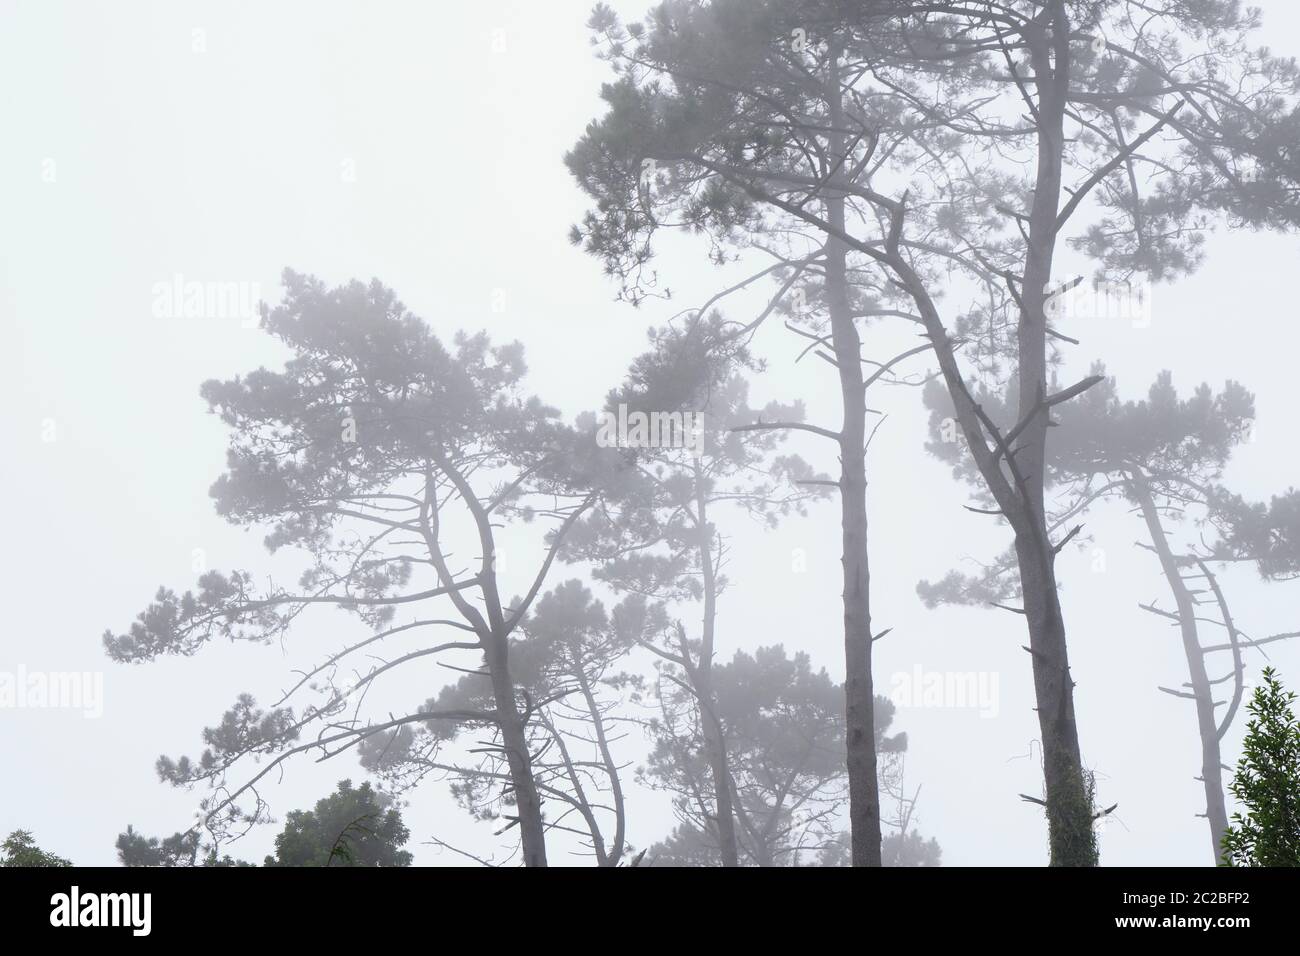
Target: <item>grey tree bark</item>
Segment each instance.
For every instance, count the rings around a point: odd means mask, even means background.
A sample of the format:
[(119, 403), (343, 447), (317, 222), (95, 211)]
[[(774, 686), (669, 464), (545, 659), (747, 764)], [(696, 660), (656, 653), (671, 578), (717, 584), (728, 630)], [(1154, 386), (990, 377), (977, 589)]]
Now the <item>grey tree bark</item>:
[[(843, 422), (839, 435), (841, 470), (840, 480), (845, 666), (845, 705), (851, 853), (853, 866), (881, 866), (880, 802), (874, 734), (874, 692), (872, 668), (866, 465), (866, 414), (860, 338), (851, 312), (846, 263), (847, 245), (833, 233), (826, 243), (825, 276), (832, 345), (840, 382)], [(839, 233), (845, 233), (845, 193), (836, 190), (845, 153), (844, 135), (834, 131), (830, 137), (830, 160), (839, 164), (826, 189), (824, 202), (828, 224)], [(832, 130), (845, 129), (837, 56), (832, 57), (828, 71), (828, 97)]]
[(1146, 476), (1140, 469), (1133, 469), (1129, 474), (1129, 482), (1145, 520), (1154, 549), (1175, 602), (1179, 628), (1189, 672), (1189, 682), (1196, 709), (1198, 730), (1201, 746), (1201, 777), (1206, 803), (1206, 816), (1212, 843), (1212, 856), (1217, 865), (1222, 859), (1222, 840), (1228, 826), (1222, 771), (1220, 736), (1215, 714), (1215, 705), (1198, 632), (1195, 600), (1183, 577), (1183, 565), (1171, 549)]
[(516, 808), (524, 865), (528, 867), (547, 867), (544, 824), (522, 716), (519, 712), (513, 683), (509, 671), (506, 639), (495, 634), (486, 644), (486, 659), (495, 698), (497, 723), (501, 733), (501, 743), (506, 756)]
[[(712, 671), (715, 643), (717, 583), (713, 559), (713, 543), (706, 510), (706, 501), (703, 488), (699, 488), (697, 499), (697, 520), (700, 535), (699, 556), (702, 572), (703, 596), (702, 639), (700, 654), (689, 675), (698, 698), (707, 759), (711, 770), (715, 797), (716, 823), (720, 854), (725, 867), (735, 867), (739, 864), (730, 770), (728, 763), (724, 730), (718, 717), (712, 679)], [(696, 476), (697, 488), (703, 479), (697, 468)], [(690, 660), (683, 647), (685, 661)]]
[(1028, 44), (1039, 95), (1037, 169), (1028, 225), (1027, 253), (1022, 283), (1018, 351), (1020, 437), (1005, 457), (1018, 487), (1015, 543), (1028, 629), (1041, 740), (1051, 863), (1064, 866), (1094, 866), (1097, 862), (1091, 792), (1082, 765), (1064, 623), (1055, 575), (1055, 550), (1049, 539), (1044, 506), (1045, 460), (1050, 408), (1047, 402), (1047, 292), (1051, 279), (1060, 210), (1065, 117), (1070, 69), (1070, 28), (1064, 2), (1053, 0), (1050, 18)]

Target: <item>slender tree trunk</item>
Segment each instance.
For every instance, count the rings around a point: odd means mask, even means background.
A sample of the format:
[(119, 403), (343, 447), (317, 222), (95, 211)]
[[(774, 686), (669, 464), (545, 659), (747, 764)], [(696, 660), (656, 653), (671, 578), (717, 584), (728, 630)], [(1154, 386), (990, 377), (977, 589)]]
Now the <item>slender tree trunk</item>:
[(697, 516), (699, 535), (699, 557), (701, 565), (703, 590), (703, 611), (701, 652), (690, 677), (698, 699), (707, 759), (711, 770), (715, 797), (716, 823), (720, 853), (724, 867), (739, 867), (739, 860), (730, 772), (724, 730), (718, 717), (712, 675), (715, 640), (717, 584), (713, 560), (713, 540), (706, 512), (707, 499), (702, 483), (704, 479), (697, 466), (695, 477), (697, 492)]
[(595, 811), (588, 799), (578, 770), (573, 761), (563, 735), (556, 727), (553, 722), (543, 715), (539, 715), (539, 724), (545, 728), (559, 753), (565, 769), (565, 773), (573, 789), (573, 808), (582, 818), (587, 827), (598, 868), (610, 866), (611, 862)]
[(1183, 646), (1188, 665), (1190, 685), (1196, 707), (1198, 730), (1200, 736), (1202, 769), (1200, 779), (1204, 788), (1207, 820), (1212, 844), (1212, 857), (1217, 865), (1222, 859), (1222, 840), (1228, 825), (1222, 773), (1222, 759), (1213, 696), (1199, 639), (1196, 618), (1196, 603), (1183, 578), (1179, 561), (1171, 550), (1145, 474), (1135, 469), (1129, 473), (1130, 482), (1146, 522), (1154, 549), (1175, 601)]
[(609, 779), (615, 819), (615, 831), (610, 849), (603, 864), (613, 867), (619, 866), (625, 847), (626, 818), (625, 801), (617, 764), (610, 749), (603, 717), (589, 681), (580, 666), (576, 666), (580, 687), (592, 719), (593, 730), (603, 766)]
[(1046, 341), (1047, 331), (1046, 296), (1052, 273), (1062, 181), (1066, 95), (1069, 73), (1069, 27), (1063, 0), (1053, 0), (1050, 26), (1031, 36), (1029, 46), (1038, 95), (1038, 164), (1029, 219), (1027, 251), (1021, 291), (1022, 306), (1018, 334), (1019, 419), (1030, 418), (1009, 458), (1013, 464), (1024, 513), (1015, 540), (1027, 624), (1042, 745), (1051, 865), (1058, 866), (1092, 866), (1097, 864), (1091, 789), (1084, 775), (1077, 729), (1065, 631), (1055, 575), (1055, 552), (1048, 535), (1044, 505), (1045, 457), (1048, 423)]
[(721, 857), (724, 867), (739, 867), (739, 861), (728, 757), (722, 729), (714, 711), (714, 698), (710, 676), (696, 680), (696, 691), (699, 695), (707, 757), (711, 771), (716, 803), (716, 823)]
[[(841, 465), (840, 479), (845, 663), (845, 705), (851, 851), (853, 866), (881, 866), (881, 825), (874, 729), (874, 698), (870, 617), (870, 580), (868, 560), (865, 450), (866, 440), (866, 414), (860, 338), (853, 319), (848, 291), (846, 243), (832, 234), (826, 245), (825, 278), (833, 350), (840, 379), (843, 422), (839, 437)], [(832, 229), (845, 232), (845, 194), (834, 189), (844, 165), (845, 142), (841, 131), (845, 128), (839, 78), (838, 51), (834, 51), (828, 69), (828, 100), (830, 108), (830, 158), (840, 166), (832, 174), (825, 195), (826, 218)]]
[(509, 671), (506, 639), (493, 635), (487, 646), (486, 657), (495, 699), (497, 718), (510, 774), (520, 833), (524, 864), (529, 867), (547, 867), (545, 835), (538, 792), (532, 770), (531, 756), (528, 747), (523, 718), (519, 712), (513, 683)]

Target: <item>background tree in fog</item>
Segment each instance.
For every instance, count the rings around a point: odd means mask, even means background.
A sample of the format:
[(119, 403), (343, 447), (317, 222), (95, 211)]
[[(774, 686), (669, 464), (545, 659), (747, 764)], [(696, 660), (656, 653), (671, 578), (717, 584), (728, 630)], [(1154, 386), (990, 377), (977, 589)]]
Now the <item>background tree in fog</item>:
[[(741, 863), (736, 784), (729, 760), (729, 729), (716, 701), (713, 675), (718, 643), (719, 599), (730, 583), (725, 573), (727, 545), (714, 520), (723, 508), (739, 508), (769, 528), (791, 513), (803, 514), (807, 501), (823, 495), (827, 481), (796, 456), (778, 454), (781, 434), (739, 434), (733, 427), (754, 419), (743, 371), (756, 367), (744, 348), (727, 339), (722, 319), (714, 316), (651, 332), (651, 348), (633, 361), (626, 381), (607, 395), (605, 411), (610, 421), (663, 415), (693, 431), (652, 444), (641, 442), (617, 449), (623, 465), (614, 480), (604, 486), (601, 501), (575, 525), (562, 550), (564, 560), (591, 562), (595, 579), (617, 591), (653, 601), (658, 626), (648, 628), (641, 643), (657, 659), (659, 681), (669, 681), (690, 700), (680, 702), (698, 718), (678, 744), (691, 750), (711, 774), (698, 796), (710, 806), (700, 832), (728, 867)], [(802, 420), (802, 405), (767, 404), (760, 414), (789, 421)], [(677, 614), (698, 615), (698, 625), (689, 625)]]
[[(914, 323), (934, 352), (962, 436), (1014, 540), (1044, 753), (1044, 795), (1052, 863), (1089, 866), (1097, 861), (1092, 799), (1080, 754), (1066, 641), (1044, 501), (1047, 434), (1051, 412), (1096, 383), (1095, 376), (1050, 392), (1048, 371), (1061, 345), (1076, 342), (1047, 315), (1058, 249), (1070, 245), (1092, 257), (1104, 282), (1174, 278), (1199, 264), (1205, 232), (1219, 218), (1246, 227), (1296, 226), (1300, 125), (1295, 64), (1251, 45), (1259, 16), (1232, 0), (1045, 0), (939, 5), (918, 0), (711, 0), (668, 0), (626, 30), (601, 6), (592, 21), (619, 76), (601, 92), (610, 107), (569, 156), (569, 164), (597, 204), (575, 235), (633, 290), (653, 283), (651, 240), (661, 227), (706, 232), (717, 259), (737, 246), (774, 252), (769, 270), (788, 291), (812, 262), (824, 262), (827, 309), (834, 334), (824, 341), (844, 384), (841, 493), (844, 501), (851, 812), (855, 863), (879, 862), (879, 813), (868, 736), (871, 693), (863, 495), (858, 315), (890, 315)], [(981, 376), (1000, 377), (1008, 353), (1017, 386), (1016, 420), (1004, 433), (982, 414), (972, 389)]]
[(125, 867), (249, 867), (255, 864), (233, 858), (228, 854), (220, 854), (215, 843), (206, 842), (198, 829), (177, 832), (166, 838), (146, 837), (129, 824), (126, 830), (118, 835), (115, 845), (119, 862)]
[[(329, 289), (319, 280), (285, 271), (283, 304), (263, 309), (262, 326), (292, 352), (285, 368), (203, 385), (202, 394), (231, 431), (226, 471), (211, 488), (219, 513), (236, 525), (269, 526), (268, 549), (296, 547), (312, 562), (292, 589), (270, 581), (259, 587), (250, 571), (206, 572), (195, 590), (179, 594), (164, 587), (125, 633), (106, 632), (103, 643), (113, 660), (136, 663), (167, 655), (191, 656), (214, 638), (265, 643), (281, 639), (308, 610), (330, 605), (354, 615), (370, 634), (320, 661), (268, 710), (246, 694), (204, 736), (206, 749), (198, 760), (159, 758), (160, 778), (179, 786), (211, 787), (203, 823), (216, 836), (265, 817), (256, 784), (296, 753), (330, 757), (403, 725), (462, 720), (490, 730), (482, 746), (502, 754), (524, 864), (546, 865), (545, 830), (527, 733), (539, 702), (522, 696), (510, 670), (510, 639), (540, 592), (561, 537), (593, 499), (581, 478), (568, 478), (587, 459), (573, 432), (559, 423), (557, 412), (522, 390), (524, 365), (521, 345), (492, 346), (485, 335), (459, 334), (449, 350), (378, 281)], [(397, 668), (418, 668), (451, 654), (480, 667), (491, 693), (474, 709), (367, 713), (366, 701), (385, 673)], [(496, 531), (502, 522), (549, 522), (528, 591), (511, 603), (503, 598), (496, 563)], [(262, 761), (257, 772), (236, 769), (249, 758)], [(247, 795), (255, 801), (250, 811), (236, 802)], [(450, 617), (436, 612), (434, 604), (450, 605)], [(306, 696), (311, 699), (295, 710), (289, 701)]]
[[(275, 854), (266, 856), (263, 866), (409, 866), (413, 856), (401, 848), (410, 838), (393, 796), (373, 790), (368, 782), (354, 788), (350, 780), (342, 780), (333, 794), (317, 802), (313, 810), (291, 811), (275, 841)], [(130, 826), (115, 841), (119, 860), (126, 867), (249, 866), (253, 864), (218, 855), (215, 848), (204, 844), (200, 831), (192, 829), (164, 838), (147, 838)]]
[[(714, 706), (724, 731), (735, 806), (738, 848), (742, 864), (765, 866), (808, 865), (822, 860), (828, 848), (840, 848), (846, 783), (842, 689), (822, 670), (814, 671), (806, 653), (787, 654), (781, 645), (736, 651), (731, 661), (713, 668)], [(647, 850), (647, 863), (654, 865), (717, 865), (722, 862), (716, 841), (712, 839), (711, 774), (704, 753), (700, 708), (695, 696), (661, 673), (653, 687), (659, 714), (650, 724), (653, 748), (640, 777), (653, 788), (671, 792), (678, 825), (669, 836)], [(887, 698), (877, 697), (875, 745), (884, 768), (907, 748), (907, 734), (887, 735), (895, 708)], [(883, 788), (888, 790), (893, 778), (887, 773)]]

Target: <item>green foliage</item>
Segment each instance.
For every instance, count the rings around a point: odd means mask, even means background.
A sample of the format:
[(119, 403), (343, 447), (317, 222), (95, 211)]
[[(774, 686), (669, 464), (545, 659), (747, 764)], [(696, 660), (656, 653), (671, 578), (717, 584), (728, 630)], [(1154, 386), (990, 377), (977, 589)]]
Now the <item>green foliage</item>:
[(199, 853), (200, 835), (197, 830), (179, 832), (165, 838), (146, 838), (129, 824), (127, 830), (117, 836), (116, 845), (119, 862), (126, 867), (169, 867), (194, 866)]
[(1263, 685), (1256, 688), (1247, 707), (1251, 717), (1230, 791), (1246, 812), (1233, 813), (1233, 822), (1223, 840), (1225, 861), (1228, 866), (1300, 867), (1300, 724), (1293, 709), (1297, 695), (1284, 689), (1272, 667), (1263, 670)]
[(0, 866), (5, 867), (47, 868), (58, 867), (70, 867), (74, 865), (68, 860), (43, 850), (35, 844), (32, 834), (24, 830), (15, 830), (0, 845)]
[(314, 810), (289, 812), (284, 829), (275, 841), (276, 855), (266, 857), (264, 865), (282, 867), (305, 866), (401, 867), (411, 866), (412, 854), (400, 848), (409, 840), (409, 832), (391, 798), (372, 789), (368, 782), (355, 789), (349, 779), (339, 782), (337, 792), (317, 802)]
[[(276, 855), (265, 857), (264, 866), (410, 866), (412, 855), (401, 849), (410, 836), (390, 796), (374, 791), (368, 782), (355, 789), (349, 780), (342, 780), (335, 793), (317, 802), (314, 810), (289, 812), (283, 831), (276, 837)], [(215, 848), (204, 845), (201, 831), (196, 828), (164, 838), (147, 838), (129, 826), (116, 840), (119, 861), (126, 867), (248, 867), (257, 865), (218, 854)]]
[(256, 864), (236, 859), (228, 855), (219, 855), (214, 848), (203, 846), (200, 832), (196, 829), (176, 833), (166, 838), (146, 838), (129, 825), (127, 830), (118, 836), (116, 846), (119, 862), (126, 867), (252, 867)]

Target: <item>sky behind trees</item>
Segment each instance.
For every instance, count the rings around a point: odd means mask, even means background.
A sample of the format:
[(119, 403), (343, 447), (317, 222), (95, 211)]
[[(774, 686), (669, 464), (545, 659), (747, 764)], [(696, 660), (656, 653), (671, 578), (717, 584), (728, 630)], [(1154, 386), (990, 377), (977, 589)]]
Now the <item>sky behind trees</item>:
[[(378, 277), (447, 341), (459, 327), (526, 344), (530, 388), (572, 418), (597, 409), (645, 344), (645, 328), (706, 299), (733, 273), (709, 268), (684, 244), (667, 244), (660, 265), (675, 299), (632, 309), (565, 233), (587, 206), (561, 160), (593, 115), (607, 69), (590, 54), (584, 2), (462, 5), (264, 4), (90, 5), (4, 2), (0, 94), (11, 145), (0, 159), (0, 312), (11, 358), (0, 388), (8, 463), (0, 482), (11, 509), (3, 572), (10, 598), (0, 667), (104, 672), (103, 717), (58, 710), (0, 710), (0, 762), (11, 785), (0, 805), (0, 832), (28, 828), (44, 848), (84, 864), (114, 863), (113, 837), (130, 822), (164, 834), (189, 825), (195, 798), (157, 782), (156, 756), (197, 751), (200, 732), (241, 689), (273, 698), (289, 673), (356, 628), (355, 621), (327, 612), (285, 647), (212, 646), (202, 656), (135, 667), (111, 664), (99, 643), (105, 626), (129, 623), (158, 582), (188, 587), (198, 567), (250, 566), (296, 577), (293, 555), (265, 556), (260, 535), (224, 524), (206, 492), (223, 467), (226, 432), (199, 396), (199, 383), (281, 363), (286, 356), (242, 315), (187, 319), (158, 304), (173, 279), (243, 283), (274, 304), (286, 265), (335, 283)], [(1006, 542), (923, 448), (928, 418), (917, 391), (894, 388), (874, 400), (889, 413), (868, 458), (875, 622), (893, 630), (875, 649), (878, 694), (915, 670), (996, 675), (997, 709), (899, 707), (892, 729), (908, 732), (908, 781), (922, 784), (921, 829), (941, 842), (946, 865), (1043, 862), (1042, 814), (1016, 796), (1040, 788), (1033, 701), (1020, 621), (994, 610), (922, 607), (915, 583), (943, 576), (961, 555), (988, 559)], [(1134, 545), (1133, 519), (1120, 508), (1101, 508), (1087, 519), (1088, 547), (1063, 551), (1060, 568), (1085, 763), (1096, 772), (1100, 803), (1120, 805), (1100, 836), (1103, 863), (1205, 864), (1197, 734), (1185, 703), (1157, 693), (1155, 685), (1181, 682), (1186, 666), (1176, 634), (1136, 606), (1164, 593), (1158, 564)], [(1259, 425), (1227, 471), (1233, 489), (1257, 499), (1295, 482), (1295, 356), (1299, 342), (1293, 237), (1219, 233), (1200, 272), (1154, 291), (1149, 328), (1100, 321), (1071, 356), (1073, 380), (1102, 358), (1125, 399), (1142, 397), (1160, 369), (1171, 368), (1180, 391), (1237, 378), (1255, 393)], [(723, 518), (736, 586), (719, 607), (719, 655), (781, 642), (841, 676), (837, 508), (823, 502), (772, 531), (737, 514)], [(773, 327), (753, 342), (773, 372), (753, 382), (753, 404), (804, 398), (809, 421), (837, 424), (835, 382), (801, 362), (793, 337)], [(432, 835), (480, 848), (494, 843), (439, 786), (424, 787), (404, 815), (417, 865), (457, 862), (424, 842)], [(1224, 573), (1243, 627), (1265, 633), (1300, 627), (1295, 585), (1259, 583), (1249, 567)], [(296, 762), (268, 795), (280, 814), (312, 802), (359, 768), (348, 755), (323, 764)], [(643, 848), (672, 828), (667, 796), (632, 793), (629, 838)], [(1300, 52), (1300, 12), (1283, 0), (1259, 0), (1274, 49)], [(1277, 645), (1268, 652), (1284, 678), (1300, 672), (1300, 646)], [(793, 436), (789, 446), (823, 471), (835, 463), (815, 441)], [(881, 360), (911, 343), (897, 329), (866, 340)], [(523, 583), (535, 558), (523, 536), (505, 573)], [(279, 828), (261, 828), (237, 855), (261, 859)], [(761, 310), (765, 290), (728, 308), (736, 319)], [(394, 690), (420, 700), (437, 689), (412, 683)], [(613, 4), (627, 18), (645, 12), (637, 0)], [(1242, 726), (1224, 741), (1234, 763)]]

